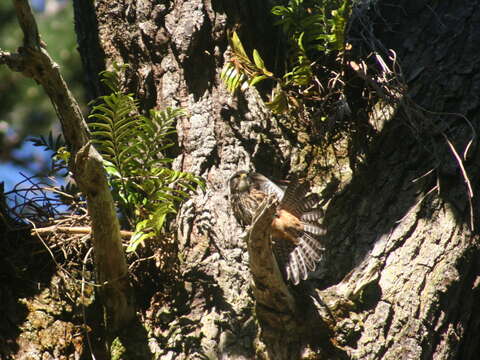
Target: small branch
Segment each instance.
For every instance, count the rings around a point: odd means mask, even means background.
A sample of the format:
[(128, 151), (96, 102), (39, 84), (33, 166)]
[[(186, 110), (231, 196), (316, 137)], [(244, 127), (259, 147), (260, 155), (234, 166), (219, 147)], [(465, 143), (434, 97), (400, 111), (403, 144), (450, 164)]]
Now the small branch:
[[(271, 224), (276, 208), (277, 204), (271, 200), (264, 203), (264, 209), (260, 210), (250, 229), (248, 236), (249, 266), (255, 283), (254, 291), (257, 303), (273, 308), (282, 313), (290, 312), (295, 313), (295, 301), (284, 281), (273, 254), (271, 246), (270, 233)], [(274, 303), (271, 301), (279, 301)]]
[(18, 20), (24, 35), (23, 46), (18, 49), (18, 53), (13, 54), (9, 52), (0, 51), (0, 64), (7, 64), (12, 71), (20, 72), (24, 75), (32, 78), (44, 88), (54, 107), (61, 123), (63, 133), (72, 155), (69, 166), (80, 189), (86, 195), (88, 212), (92, 223), (91, 228), (95, 258), (95, 266), (97, 274), (97, 281), (101, 284), (105, 284), (99, 291), (105, 306), (108, 332), (114, 333), (122, 328), (135, 317), (132, 292), (128, 277), (128, 269), (122, 246), (120, 230), (115, 207), (106, 176), (102, 157), (94, 147), (90, 146), (88, 127), (77, 102), (71, 93), (59, 71), (59, 67), (51, 58), (40, 39), (36, 22), (31, 10), (28, 0), (13, 0)]
[(20, 72), (24, 75), (32, 78), (38, 83), (42, 85), (47, 94), (50, 98), (61, 121), (63, 132), (67, 141), (73, 148), (74, 153), (88, 141), (88, 128), (82, 114), (79, 106), (68, 88), (59, 71), (59, 67), (49, 55), (39, 37), (37, 26), (30, 7), (27, 0), (13, 0), (18, 20), (24, 34), (24, 39), (23, 46), (18, 49), (18, 53), (13, 53), (0, 51), (0, 64), (5, 64), (9, 66), (12, 71)]
[[(39, 228), (35, 228), (31, 230), (32, 235), (41, 234), (63, 233), (72, 234), (92, 234), (92, 227), (80, 226), (71, 227), (59, 226), (54, 225), (49, 227)], [(130, 231), (120, 230), (120, 234), (122, 238), (130, 238), (134, 233)]]
[(266, 345), (270, 358), (279, 360), (299, 358), (302, 340), (302, 332), (295, 299), (284, 281), (273, 254), (271, 246), (271, 225), (277, 204), (270, 198), (261, 205), (263, 206), (254, 220), (248, 234), (247, 244), (249, 255), (249, 264), (254, 282), (253, 291), (256, 302), (256, 312), (262, 331), (262, 339)]
[(24, 63), (24, 59), (20, 54), (16, 53), (11, 53), (7, 51), (1, 51), (0, 49), (0, 65), (6, 64), (12, 71), (19, 72), (23, 72), (24, 68), (25, 68)]
[(19, 0), (14, 0), (13, 2), (19, 23), (20, 27), (21, 27), (25, 37), (24, 40), (24, 45), (27, 47), (40, 49), (40, 38), (37, 25), (34, 17), (29, 6), (25, 6), (25, 1)]

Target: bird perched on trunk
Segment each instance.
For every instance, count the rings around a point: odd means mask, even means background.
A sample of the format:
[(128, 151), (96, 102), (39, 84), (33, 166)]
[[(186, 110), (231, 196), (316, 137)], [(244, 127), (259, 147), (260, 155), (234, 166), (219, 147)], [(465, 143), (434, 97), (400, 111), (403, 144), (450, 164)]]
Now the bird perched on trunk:
[(315, 206), (319, 203), (318, 195), (306, 196), (309, 186), (305, 183), (293, 182), (284, 190), (264, 176), (258, 173), (249, 173), (245, 171), (237, 171), (229, 180), (230, 199), (232, 208), (237, 221), (244, 227), (251, 225), (254, 217), (262, 202), (271, 195), (279, 202), (271, 226), (272, 248), (285, 277), (297, 285), (301, 279), (305, 280), (310, 272), (315, 270), (316, 264), (323, 256), (324, 248), (319, 241), (318, 237), (324, 233), (318, 222), (323, 215), (323, 211)]

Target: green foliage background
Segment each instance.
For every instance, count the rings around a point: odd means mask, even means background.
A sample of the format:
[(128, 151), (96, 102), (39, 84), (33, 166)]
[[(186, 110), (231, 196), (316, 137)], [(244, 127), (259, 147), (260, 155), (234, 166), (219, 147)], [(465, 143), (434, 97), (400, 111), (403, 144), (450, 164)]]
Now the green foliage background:
[(287, 59), (283, 74), (275, 74), (266, 68), (260, 53), (255, 48), (251, 57), (247, 54), (238, 35), (234, 31), (229, 39), (232, 54), (229, 60), (225, 63), (221, 75), (229, 91), (235, 92), (240, 86), (242, 90), (249, 86), (253, 86), (265, 80), (273, 80), (275, 86), (266, 104), (275, 114), (288, 114), (294, 117), (305, 117), (308, 112), (316, 109), (330, 98), (337, 100), (341, 97), (342, 90), (331, 85), (342, 71), (343, 60), (345, 52), (345, 38), (344, 34), (351, 8), (351, 0), (289, 0), (286, 5), (280, 5), (272, 7), (272, 12), (277, 18), (276, 25), (281, 28), (287, 52)]
[[(10, 139), (9, 142), (14, 142), (13, 147), (20, 145), (22, 140), (29, 135), (46, 135), (57, 118), (49, 99), (41, 87), (32, 80), (26, 78), (21, 74), (13, 72), (5, 67), (0, 67), (0, 149), (2, 149), (2, 160), (15, 161), (10, 151), (7, 152), (6, 135), (11, 136), (13, 130), (15, 140)], [(84, 94), (82, 86), (82, 77), (80, 57), (76, 49), (76, 40), (73, 21), (73, 11), (70, 1), (64, 8), (52, 15), (40, 14), (35, 14), (42, 40), (46, 43), (48, 51), (56, 62), (60, 65), (62, 74), (77, 99), (82, 99)], [(15, 52), (22, 44), (23, 36), (17, 22), (12, 1), (0, 1), (0, 48), (5, 51)]]

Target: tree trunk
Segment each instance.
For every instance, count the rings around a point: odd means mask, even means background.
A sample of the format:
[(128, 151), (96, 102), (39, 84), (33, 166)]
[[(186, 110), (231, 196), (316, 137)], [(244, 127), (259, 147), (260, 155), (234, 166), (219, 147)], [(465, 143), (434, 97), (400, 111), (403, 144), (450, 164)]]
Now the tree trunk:
[[(318, 167), (315, 147), (267, 111), (255, 89), (231, 96), (218, 79), (227, 47), (227, 30), (237, 27), (244, 43), (252, 49), (257, 47), (271, 69), (277, 43), (267, 2), (245, 1), (238, 2), (198, 0), (158, 3), (150, 0), (123, 2), (97, 1), (94, 9), (91, 2), (75, 0), (76, 23), (83, 63), (89, 72), (89, 88), (94, 97), (100, 90), (95, 72), (113, 60), (131, 64), (125, 83), (141, 100), (142, 108), (180, 106), (191, 114), (177, 123), (178, 139), (175, 167), (196, 173), (207, 179), (207, 191), (197, 194), (184, 204), (176, 224), (180, 274), (163, 305), (152, 299), (146, 320), (155, 330), (148, 334), (150, 349), (160, 358), (190, 358), (203, 354), (217, 359), (266, 358), (298, 358), (306, 346), (319, 358), (401, 359), (474, 359), (478, 351), (479, 316), (474, 311), (479, 302), (477, 275), (479, 271), (477, 230), (478, 151), (474, 133), (478, 127), (478, 54), (476, 21), (480, 15), (480, 5), (468, 1), (436, 3), (380, 0), (371, 5), (361, 3), (354, 10), (349, 35), (353, 46), (352, 59), (358, 62), (371, 50), (387, 55), (386, 49), (393, 49), (401, 64), (408, 90), (395, 109), (395, 115), (384, 121), (351, 178), (343, 180), (341, 189), (326, 206), (325, 224), (328, 253), (316, 277), (317, 301), (303, 300), (309, 306), (317, 306), (316, 316), (302, 316), (308, 330), (303, 337), (291, 332), (296, 349), (286, 352), (285, 321), (267, 323), (262, 310), (253, 311), (258, 289), (250, 290), (250, 272), (246, 246), (228, 203), (226, 180), (237, 169), (255, 169), (273, 179), (282, 179), (292, 172), (312, 175)], [(324, 172), (314, 175), (316, 189), (336, 180), (336, 174)], [(302, 307), (303, 290), (290, 289), (297, 307)], [(171, 283), (167, 273), (158, 275), (163, 281)], [(301, 328), (298, 320), (290, 331)]]
[[(350, 303), (350, 307), (340, 309), (337, 328), (345, 327), (342, 332), (348, 335), (341, 344), (357, 359), (472, 359), (478, 357), (478, 275), (479, 271), (478, 250), (478, 152), (476, 136), (479, 118), (477, 88), (479, 83), (476, 41), (480, 33), (475, 27), (480, 16), (480, 5), (465, 1), (453, 3), (443, 2), (432, 5), (425, 1), (413, 3), (408, 1), (382, 1), (358, 8), (352, 23), (352, 37), (358, 34), (376, 39), (386, 49), (393, 49), (400, 62), (408, 89), (395, 116), (384, 125), (366, 162), (366, 168), (355, 175), (349, 185), (328, 207), (326, 221), (333, 240), (331, 260), (327, 267), (333, 270), (332, 286), (321, 292), (328, 306)], [(360, 43), (352, 41), (353, 49)]]

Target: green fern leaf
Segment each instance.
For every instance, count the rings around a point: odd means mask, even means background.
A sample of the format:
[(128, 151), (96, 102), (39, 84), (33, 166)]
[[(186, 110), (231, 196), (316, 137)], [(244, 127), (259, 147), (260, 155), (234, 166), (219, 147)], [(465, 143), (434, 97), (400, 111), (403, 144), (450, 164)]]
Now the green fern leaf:
[(203, 181), (194, 175), (173, 170), (167, 167), (173, 160), (165, 156), (165, 151), (174, 144), (172, 136), (175, 132), (175, 119), (187, 113), (182, 109), (167, 108), (163, 111), (151, 110), (148, 116), (139, 115), (138, 102), (131, 94), (125, 94), (120, 90), (121, 83), (117, 72), (125, 68), (114, 64), (114, 71), (106, 71), (102, 73), (105, 84), (112, 90), (111, 94), (100, 97), (92, 107), (92, 112), (89, 117), (92, 140), (104, 157), (105, 167), (120, 210), (135, 229), (135, 235), (132, 239), (129, 248), (131, 252), (145, 240), (154, 236), (161, 231), (169, 215), (174, 214), (179, 203), (188, 197), (188, 193), (198, 186), (203, 186)]

